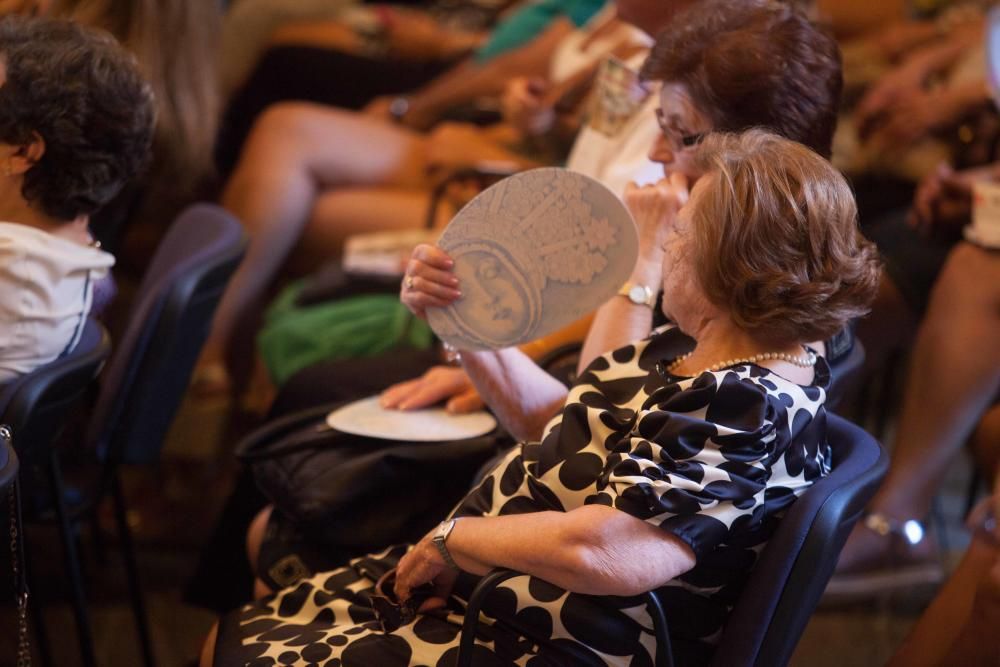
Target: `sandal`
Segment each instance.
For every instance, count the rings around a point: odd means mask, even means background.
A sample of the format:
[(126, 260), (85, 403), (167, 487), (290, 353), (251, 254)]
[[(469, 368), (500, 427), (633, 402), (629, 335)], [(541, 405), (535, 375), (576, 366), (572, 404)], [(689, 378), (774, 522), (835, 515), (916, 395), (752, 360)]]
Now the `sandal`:
[[(899, 520), (877, 512), (871, 512), (866, 514), (852, 532), (836, 570), (824, 593), (824, 601), (843, 601), (868, 598), (892, 591), (940, 584), (945, 576), (937, 549), (921, 523), (914, 519)], [(872, 542), (882, 543), (871, 550)], [(861, 555), (852, 552), (862, 551)]]

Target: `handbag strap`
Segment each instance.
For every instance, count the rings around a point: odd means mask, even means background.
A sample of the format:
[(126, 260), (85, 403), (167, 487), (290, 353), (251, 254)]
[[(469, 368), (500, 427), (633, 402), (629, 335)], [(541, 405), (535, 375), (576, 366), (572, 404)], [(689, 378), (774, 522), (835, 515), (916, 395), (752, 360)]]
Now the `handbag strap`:
[[(22, 523), (20, 499), (18, 483), (15, 478), (8, 491), (10, 550), (15, 593), (17, 605), (18, 643), (16, 667), (30, 667), (31, 659), (27, 615), (29, 591), (25, 569), (26, 568), (24, 546), (22, 535)], [(0, 437), (6, 445), (10, 444), (12, 437), (9, 427), (4, 425), (0, 427)]]

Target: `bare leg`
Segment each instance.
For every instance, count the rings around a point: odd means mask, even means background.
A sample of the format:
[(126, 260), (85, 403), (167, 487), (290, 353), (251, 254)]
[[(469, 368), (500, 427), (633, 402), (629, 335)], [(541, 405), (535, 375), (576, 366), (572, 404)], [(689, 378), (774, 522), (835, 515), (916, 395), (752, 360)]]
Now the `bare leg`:
[[(989, 627), (986, 636), (973, 639), (980, 625), (989, 619), (974, 618), (973, 609), (978, 587), (997, 586), (996, 582), (990, 582), (991, 570), (1000, 566), (996, 550), (976, 539), (971, 545), (957, 568), (913, 628), (907, 638), (888, 663), (889, 667), (928, 667), (946, 664), (979, 665), (996, 664), (995, 662), (968, 660), (955, 662), (959, 649), (978, 649), (984, 653), (994, 651), (992, 660), (996, 660), (996, 626)], [(999, 578), (1000, 571), (992, 577)], [(966, 637), (973, 641), (963, 641)]]
[[(980, 418), (992, 402), (1000, 385), (1000, 345), (1000, 262), (993, 254), (962, 242), (950, 255), (932, 294), (929, 309), (917, 337), (889, 472), (870, 509), (898, 519), (921, 518), (927, 514), (945, 468), (949, 466)], [(837, 567), (842, 571), (857, 565), (884, 549), (884, 541), (860, 525), (852, 532)]]
[(889, 473), (873, 502), (874, 509), (898, 517), (923, 517), (928, 511), (945, 469), (951, 462), (995, 397), (1000, 386), (1000, 266), (997, 256), (963, 242), (951, 253), (934, 290), (926, 318), (920, 329), (913, 354), (912, 369), (907, 386)]
[(212, 627), (204, 642), (199, 661), (200, 667), (212, 667), (214, 663), (214, 654), (218, 631), (218, 621)]
[[(984, 477), (988, 480), (995, 480), (1000, 478), (1000, 405), (994, 405), (981, 420), (971, 439), (971, 444), (975, 457), (976, 462)], [(993, 487), (992, 493), (1000, 493), (1000, 489)]]
[(244, 261), (234, 276), (220, 304), (206, 348), (206, 360), (217, 361), (236, 330), (253, 330), (255, 306), (300, 238), (320, 193), (334, 188), (359, 185), (387, 185), (418, 188), (424, 180), (424, 140), (418, 135), (393, 125), (359, 114), (307, 104), (279, 104), (263, 114), (251, 134), (238, 165), (223, 194), (223, 205), (243, 222), (252, 239)]
[(269, 505), (258, 513), (249, 526), (247, 534), (246, 543), (247, 556), (251, 567), (251, 571), (257, 573), (258, 558), (265, 533), (267, 524), (273, 510), (273, 505)]
[(292, 257), (294, 271), (303, 272), (311, 270), (330, 258), (339, 256), (346, 238), (354, 234), (399, 229), (418, 229), (423, 227), (430, 200), (430, 191), (417, 189), (367, 188), (350, 188), (331, 191), (320, 195), (311, 213), (310, 220)]
[(856, 334), (864, 346), (865, 352), (865, 370), (867, 375), (882, 367), (889, 355), (907, 343), (913, 335), (917, 323), (914, 315), (888, 274), (883, 270), (878, 291), (870, 313), (858, 322)]

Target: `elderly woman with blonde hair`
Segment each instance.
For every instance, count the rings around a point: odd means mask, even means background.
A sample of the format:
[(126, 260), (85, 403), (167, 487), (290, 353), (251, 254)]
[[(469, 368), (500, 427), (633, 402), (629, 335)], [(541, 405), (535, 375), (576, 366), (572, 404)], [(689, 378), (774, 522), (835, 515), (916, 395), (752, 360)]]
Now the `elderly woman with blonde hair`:
[[(876, 251), (857, 231), (853, 195), (843, 178), (822, 158), (803, 146), (755, 129), (741, 135), (708, 135), (694, 157), (702, 174), (689, 196), (682, 176), (652, 190), (660, 215), (641, 217), (660, 236), (665, 256), (656, 271), (670, 325), (628, 343), (610, 326), (593, 327), (587, 349), (600, 351), (569, 391), (513, 350), (463, 353), (463, 363), (505, 426), (525, 442), (507, 454), (441, 525), (414, 546), (399, 546), (303, 581), (226, 617), (205, 650), (203, 664), (262, 664), (340, 660), (339, 664), (444, 665), (454, 661), (464, 605), (475, 579), (497, 566), (522, 571), (486, 603), (474, 663), (509, 666), (534, 657), (546, 664), (651, 664), (654, 651), (649, 619), (637, 595), (656, 588), (665, 604), (675, 654), (681, 664), (705, 664), (759, 552), (787, 507), (831, 466), (823, 409), (830, 368), (807, 343), (829, 335), (866, 310), (878, 283)], [(417, 314), (455, 299), (450, 259), (436, 247), (418, 248), (402, 299)], [(374, 613), (373, 603), (382, 610), (388, 596), (407, 610), (400, 625)], [(654, 268), (639, 261), (633, 279), (648, 281)], [(599, 320), (618, 317), (610, 303), (597, 316)]]

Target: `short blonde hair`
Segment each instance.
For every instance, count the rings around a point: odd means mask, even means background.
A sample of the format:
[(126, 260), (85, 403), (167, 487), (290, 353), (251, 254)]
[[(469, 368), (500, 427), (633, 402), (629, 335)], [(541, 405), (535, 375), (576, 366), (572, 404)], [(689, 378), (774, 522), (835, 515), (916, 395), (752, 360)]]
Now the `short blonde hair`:
[(877, 289), (880, 270), (876, 248), (858, 232), (856, 201), (845, 179), (824, 159), (806, 147), (763, 130), (755, 129), (739, 134), (712, 134), (700, 145), (697, 159), (707, 181), (692, 212), (694, 267), (702, 288), (712, 302), (729, 310), (737, 325), (755, 336), (785, 343), (825, 339), (843, 327), (848, 320), (866, 314)]

